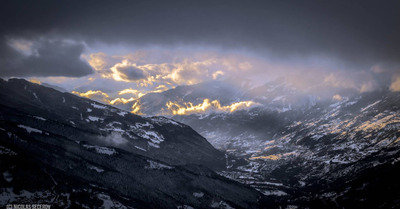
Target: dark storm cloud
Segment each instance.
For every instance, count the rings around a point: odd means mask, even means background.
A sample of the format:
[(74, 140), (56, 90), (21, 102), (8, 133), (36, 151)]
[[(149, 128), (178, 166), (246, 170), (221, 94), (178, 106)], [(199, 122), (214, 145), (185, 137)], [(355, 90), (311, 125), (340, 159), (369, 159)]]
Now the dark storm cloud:
[(400, 55), (400, 11), (400, 1), (262, 1), (219, 1), (55, 1), (8, 1), (2, 3), (0, 14), (1, 23), (0, 28), (1, 34), (11, 37), (16, 36), (28, 39), (44, 35), (48, 37), (67, 38), (85, 41), (90, 45), (97, 42), (108, 43), (131, 43), (137, 45), (148, 45), (193, 44), (242, 49), (258, 52), (268, 52), (278, 57), (315, 55), (330, 56), (362, 68), (371, 66), (376, 63), (398, 63)]
[(0, 51), (1, 55), (0, 60), (0, 76), (6, 77), (17, 76), (27, 77), (28, 76), (58, 76), (77, 77), (91, 74), (93, 70), (87, 63), (80, 59), (80, 56), (83, 51), (84, 47), (82, 44), (66, 42), (64, 41), (56, 41), (40, 40), (31, 43), (29, 46), (25, 46), (24, 50), (20, 51), (4, 41), (0, 45)]
[(122, 67), (116, 67), (116, 70), (120, 72), (122, 74), (121, 77), (126, 80), (135, 81), (146, 78), (146, 77), (143, 71), (140, 69), (133, 66), (124, 66)]

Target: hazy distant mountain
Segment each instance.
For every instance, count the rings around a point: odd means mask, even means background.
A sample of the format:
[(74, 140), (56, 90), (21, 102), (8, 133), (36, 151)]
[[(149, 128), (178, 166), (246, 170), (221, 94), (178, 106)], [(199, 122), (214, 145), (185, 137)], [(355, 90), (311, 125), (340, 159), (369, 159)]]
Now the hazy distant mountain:
[(0, 172), (5, 176), (1, 180), (0, 206), (9, 203), (51, 203), (52, 207), (85, 207), (96, 208), (102, 206), (107, 208), (111, 205), (124, 208), (183, 208), (232, 207), (243, 208), (256, 207), (260, 194), (252, 189), (218, 175), (207, 167), (219, 170), (225, 167), (225, 157), (223, 153), (213, 148), (207, 141), (188, 126), (163, 117), (144, 118), (124, 111), (67, 93), (62, 93), (53, 89), (18, 79), (12, 79), (8, 81), (0, 80)]

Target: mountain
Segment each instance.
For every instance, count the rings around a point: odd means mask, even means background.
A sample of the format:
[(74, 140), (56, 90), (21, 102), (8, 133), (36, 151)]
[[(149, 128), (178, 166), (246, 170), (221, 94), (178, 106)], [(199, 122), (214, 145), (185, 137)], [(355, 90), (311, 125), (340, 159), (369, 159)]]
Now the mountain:
[(1, 189), (0, 204), (19, 203), (51, 203), (52, 207), (93, 208), (101, 207), (140, 208), (208, 208), (212, 207), (221, 208), (233, 207), (238, 208), (258, 207), (259, 193), (253, 189), (219, 175), (213, 171), (224, 169), (226, 161), (224, 153), (215, 149), (200, 135), (187, 125), (162, 117), (142, 117), (96, 102), (19, 79), (11, 79), (7, 81), (0, 80), (0, 172), (4, 175), (0, 181)]
[[(173, 119), (189, 125), (205, 137), (218, 149), (227, 151), (227, 170), (219, 173), (222, 175), (255, 188), (264, 194), (262, 202), (272, 208), (359, 208), (400, 208), (400, 193), (398, 177), (400, 173), (400, 137), (400, 93), (382, 89), (364, 93), (346, 92), (333, 89), (329, 96), (313, 95), (302, 92), (278, 82), (271, 82), (262, 86), (244, 91), (237, 98), (254, 101), (261, 105), (232, 112), (210, 111), (184, 115), (169, 115)], [(191, 101), (183, 99), (186, 103)]]
[[(61, 93), (52, 89), (28, 83), (23, 80), (16, 80), (12, 79), (8, 82), (2, 81), (3, 92), (1, 93), (3, 110), (7, 110), (2, 117), (15, 123), (34, 123), (35, 127), (46, 132), (55, 131), (60, 135), (76, 141), (81, 141), (89, 143), (95, 142), (105, 146), (115, 146), (130, 152), (158, 159), (173, 164), (184, 164), (191, 163), (202, 164), (211, 167), (224, 166), (224, 157), (223, 153), (216, 150), (202, 137), (186, 125), (161, 117), (144, 118), (127, 112), (86, 99), (81, 98), (68, 93)], [(171, 156), (172, 151), (176, 154)], [(77, 129), (82, 131), (77, 133)]]
[[(273, 81), (251, 89), (245, 82), (237, 86), (238, 81), (227, 80), (225, 81), (211, 81), (189, 86), (179, 86), (164, 92), (147, 94), (137, 100), (137, 104), (139, 104), (141, 112), (147, 115), (164, 115), (173, 119), (189, 125), (206, 138), (216, 147), (223, 150), (234, 149), (245, 152), (256, 148), (266, 140), (271, 138), (285, 129), (285, 125), (289, 125), (297, 116), (297, 111), (301, 114), (314, 106), (317, 101), (317, 97), (311, 94), (306, 94), (286, 85), (279, 80)], [(176, 107), (189, 110), (184, 114), (172, 114)], [(171, 102), (177, 106), (168, 106)], [(213, 105), (212, 101), (219, 101)], [(295, 114), (289, 110), (296, 110)], [(244, 105), (247, 101), (249, 105)]]
[[(168, 208), (230, 208), (400, 208), (400, 182), (397, 178), (400, 174), (400, 93), (383, 89), (362, 93), (338, 93), (328, 99), (298, 91), (279, 82), (271, 83), (255, 88), (244, 88), (240, 90), (218, 81), (191, 86), (178, 87), (167, 92), (141, 97), (143, 108), (150, 113), (162, 112), (160, 108), (172, 99), (181, 104), (188, 103), (198, 104), (205, 99), (220, 101), (220, 106), (191, 114), (181, 115), (166, 114), (167, 117), (142, 117), (99, 103), (21, 80), (1, 81), (0, 171), (3, 175), (0, 199), (2, 204), (9, 202), (52, 202), (58, 207), (103, 207)], [(254, 101), (259, 105), (228, 111), (222, 108), (244, 100)], [(213, 90), (208, 98), (206, 92), (207, 87)]]
[(138, 104), (140, 107), (140, 112), (146, 115), (157, 115), (170, 114), (170, 111), (166, 105), (169, 102), (173, 102), (178, 104), (182, 104), (184, 102), (189, 102), (193, 104), (201, 104), (205, 99), (214, 100), (218, 100), (221, 105), (228, 105), (237, 101), (246, 100), (245, 91), (247, 88), (245, 84), (243, 84), (243, 88), (239, 88), (234, 85), (230, 79), (226, 81), (212, 81), (201, 83), (195, 85), (179, 86), (175, 88), (162, 92), (156, 93), (149, 93), (142, 97), (137, 100)]
[(252, 165), (247, 167), (263, 174), (263, 181), (273, 179), (280, 184), (278, 188), (286, 193), (286, 197), (282, 198), (303, 206), (313, 202), (326, 206), (351, 208), (355, 207), (370, 208), (398, 208), (400, 203), (399, 197), (400, 191), (395, 185), (400, 185), (396, 177), (399, 173), (400, 139), (400, 94), (384, 90), (379, 90), (374, 92), (364, 93), (351, 98), (343, 97), (340, 101), (334, 100), (328, 103), (321, 103), (303, 114), (298, 120), (287, 126), (285, 131), (265, 143), (264, 147), (260, 147), (259, 152), (251, 154), (248, 159), (252, 160)]

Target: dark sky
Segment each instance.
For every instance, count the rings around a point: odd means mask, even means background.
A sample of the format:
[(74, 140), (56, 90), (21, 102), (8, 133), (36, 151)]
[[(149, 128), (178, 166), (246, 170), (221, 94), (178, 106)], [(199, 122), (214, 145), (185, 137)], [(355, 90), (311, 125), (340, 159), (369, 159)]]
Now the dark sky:
[[(204, 1), (56, 1), (12, 1), (1, 1), (0, 14), (0, 76), (5, 77), (16, 76), (20, 77), (35, 76), (57, 76), (78, 77), (93, 74), (95, 70), (80, 56), (89, 48), (93, 49), (100, 44), (111, 46), (157, 46), (166, 48), (175, 46), (194, 47), (213, 47), (222, 50), (244, 50), (262, 56), (268, 56), (282, 60), (294, 57), (299, 58), (313, 56), (329, 57), (348, 67), (344, 70), (355, 71), (369, 70), (373, 65), (387, 66), (393, 71), (398, 71), (400, 59), (400, 1), (298, 1), (226, 1), (222, 0)], [(137, 70), (124, 74), (134, 80), (143, 77), (142, 71)], [(29, 50), (18, 51), (15, 46), (27, 47), (14, 40), (26, 40), (29, 44)]]

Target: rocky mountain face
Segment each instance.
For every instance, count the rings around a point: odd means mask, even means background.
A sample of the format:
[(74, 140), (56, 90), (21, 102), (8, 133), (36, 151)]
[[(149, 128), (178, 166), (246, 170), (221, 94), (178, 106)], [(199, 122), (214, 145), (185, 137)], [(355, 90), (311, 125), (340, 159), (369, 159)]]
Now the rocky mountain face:
[[(169, 117), (189, 125), (205, 137), (216, 147), (227, 152), (227, 169), (219, 174), (256, 188), (264, 194), (263, 204), (275, 208), (294, 208), (298, 207), (325, 208), (400, 208), (400, 193), (398, 180), (400, 156), (400, 94), (384, 89), (364, 93), (342, 92), (329, 99), (310, 94), (301, 93), (290, 87), (275, 82), (241, 92), (235, 101), (251, 100), (261, 104), (254, 107), (229, 113), (215, 111), (184, 115), (174, 115)], [(224, 98), (222, 94), (213, 98)], [(188, 95), (193, 94), (192, 90)]]
[(162, 117), (142, 117), (105, 105), (67, 93), (63, 93), (40, 85), (17, 79), (0, 80), (0, 171), (3, 177), (0, 181), (0, 205), (15, 203), (47, 203), (56, 208), (96, 208), (100, 207), (131, 208), (250, 208), (259, 207), (260, 193), (251, 188), (217, 174), (212, 170), (221, 171), (226, 165), (226, 158), (223, 152), (217, 150), (204, 138), (187, 125)]

